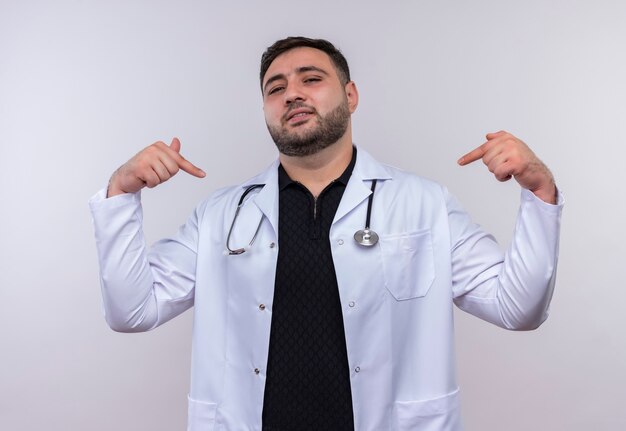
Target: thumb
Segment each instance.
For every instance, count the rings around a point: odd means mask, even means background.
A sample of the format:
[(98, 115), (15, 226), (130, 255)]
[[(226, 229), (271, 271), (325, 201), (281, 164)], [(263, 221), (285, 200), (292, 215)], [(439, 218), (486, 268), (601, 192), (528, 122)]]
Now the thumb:
[(503, 133), (505, 132), (503, 130), (499, 130), (501, 131), (488, 133), (486, 135), (486, 139), (489, 140), (491, 140), (497, 137)]
[(170, 149), (178, 153), (180, 152), (181, 145), (179, 139), (176, 137), (174, 137), (170, 145)]

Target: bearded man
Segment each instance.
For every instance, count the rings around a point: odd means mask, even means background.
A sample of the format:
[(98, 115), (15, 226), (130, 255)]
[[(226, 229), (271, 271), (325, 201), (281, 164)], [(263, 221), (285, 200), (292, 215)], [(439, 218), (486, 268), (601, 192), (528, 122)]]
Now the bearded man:
[(113, 330), (126, 332), (149, 331), (195, 305), (188, 430), (265, 430), (269, 431), (338, 430), (461, 430), (459, 391), (454, 371), (453, 305), (506, 329), (531, 330), (545, 321), (555, 279), (562, 200), (548, 169), (522, 141), (506, 132), (488, 133), (487, 141), (458, 160), (461, 165), (481, 159), (499, 181), (515, 178), (523, 190), (512, 246), (503, 254), (493, 238), (472, 222), (454, 198), (439, 184), (382, 164), (352, 142), (351, 114), (357, 109), (359, 96), (344, 56), (329, 41), (294, 37), (277, 41), (262, 55), (260, 79), (265, 119), (279, 153), (278, 160), (264, 172), (241, 185), (219, 190), (200, 204), (175, 236), (146, 247), (142, 232), (140, 189), (156, 187), (182, 170), (199, 178), (207, 175), (180, 154), (181, 143), (175, 137), (168, 146), (160, 141), (142, 150), (114, 173), (107, 187), (90, 200), (96, 233), (106, 318)]

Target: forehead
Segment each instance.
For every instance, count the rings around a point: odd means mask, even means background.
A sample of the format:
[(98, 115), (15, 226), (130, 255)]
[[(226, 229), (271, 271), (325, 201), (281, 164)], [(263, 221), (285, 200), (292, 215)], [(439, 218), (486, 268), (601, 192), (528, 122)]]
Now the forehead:
[(275, 58), (269, 67), (265, 74), (263, 83), (273, 76), (280, 74), (287, 76), (296, 73), (299, 68), (310, 66), (315, 66), (322, 69), (332, 76), (337, 76), (336, 71), (329, 56), (323, 51), (309, 47), (298, 47), (285, 52)]

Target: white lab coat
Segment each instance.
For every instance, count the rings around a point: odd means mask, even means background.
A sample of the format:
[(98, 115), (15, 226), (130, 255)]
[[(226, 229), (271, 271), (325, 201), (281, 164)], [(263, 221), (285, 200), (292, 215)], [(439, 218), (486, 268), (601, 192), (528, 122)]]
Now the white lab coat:
[[(359, 147), (356, 164), (330, 229), (330, 240), (343, 313), (356, 430), (461, 431), (459, 392), (455, 375), (452, 304), (494, 324), (511, 329), (534, 329), (545, 320), (555, 281), (561, 206), (546, 204), (524, 190), (512, 244), (504, 256), (493, 238), (474, 224), (445, 187), (378, 162)], [(90, 200), (96, 234), (106, 321), (114, 330), (128, 332), (151, 330), (195, 305), (193, 337), (191, 388), (189, 393), (188, 430), (260, 430), (278, 248), (278, 182), (276, 161), (264, 172), (241, 185), (220, 190), (201, 203), (175, 236), (158, 242), (149, 249), (144, 242), (139, 192), (106, 199), (104, 189)], [(257, 239), (247, 253), (237, 256), (224, 255), (226, 238), (240, 196), (249, 184), (266, 184), (262, 190), (253, 193), (240, 212), (230, 243), (232, 249), (247, 245), (262, 219)], [(371, 226), (381, 236), (378, 245), (367, 249), (355, 243), (352, 235), (364, 226), (371, 179), (378, 179), (372, 207)]]

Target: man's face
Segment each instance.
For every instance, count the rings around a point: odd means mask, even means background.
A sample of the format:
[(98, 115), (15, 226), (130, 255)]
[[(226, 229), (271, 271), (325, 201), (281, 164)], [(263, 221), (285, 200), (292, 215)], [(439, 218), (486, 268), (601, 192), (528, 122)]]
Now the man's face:
[(345, 135), (350, 123), (350, 115), (356, 108), (357, 95), (354, 83), (342, 84), (328, 55), (322, 51), (313, 48), (299, 47), (288, 51), (280, 55), (270, 64), (263, 81), (263, 93), (265, 120), (269, 131), (280, 152), (288, 156), (305, 156), (313, 154), (335, 143)]

